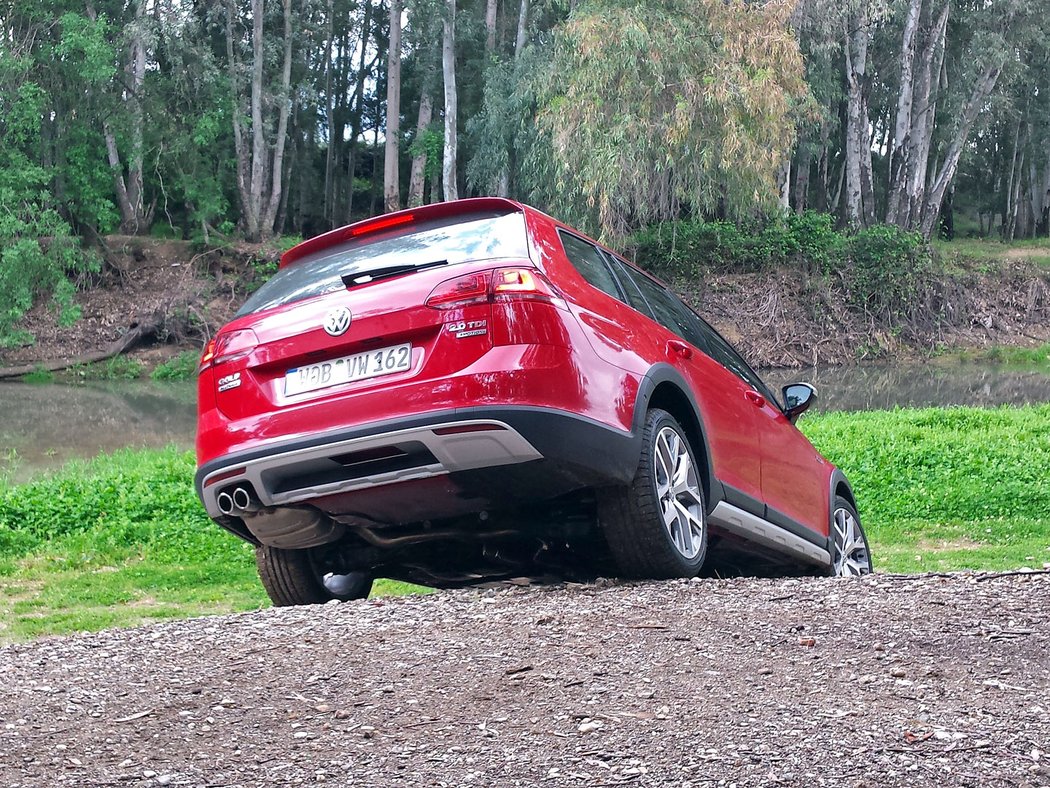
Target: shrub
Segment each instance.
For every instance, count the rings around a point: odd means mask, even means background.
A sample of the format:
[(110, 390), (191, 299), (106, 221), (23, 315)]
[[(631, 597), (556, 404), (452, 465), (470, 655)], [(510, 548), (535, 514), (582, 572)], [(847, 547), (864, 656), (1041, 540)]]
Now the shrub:
[(923, 287), (933, 271), (933, 262), (929, 247), (920, 234), (906, 231), (891, 225), (880, 225), (863, 230), (847, 240), (847, 261), (842, 271), (847, 298), (851, 305), (885, 321), (911, 315), (919, 302)]
[(825, 273), (833, 269), (842, 259), (845, 243), (842, 235), (834, 230), (831, 215), (813, 212), (807, 212), (762, 224), (738, 226), (727, 222), (682, 221), (661, 223), (642, 230), (630, 239), (636, 262), (644, 268), (664, 277), (693, 277), (705, 270), (727, 273), (749, 273), (767, 270), (786, 264), (794, 264), (815, 272)]
[(188, 380), (194, 377), (199, 362), (200, 352), (192, 350), (186, 350), (158, 365), (152, 372), (150, 376), (154, 381), (175, 381)]

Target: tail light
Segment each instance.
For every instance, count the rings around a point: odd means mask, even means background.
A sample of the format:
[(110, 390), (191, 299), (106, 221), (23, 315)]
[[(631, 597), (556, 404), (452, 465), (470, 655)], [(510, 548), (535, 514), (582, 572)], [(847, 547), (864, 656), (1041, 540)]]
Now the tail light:
[(562, 300), (544, 275), (534, 268), (514, 267), (471, 273), (442, 282), (435, 287), (426, 301), (426, 305), (438, 309), (456, 308), (471, 304), (511, 300), (533, 300), (553, 303)]
[(483, 303), (489, 300), (489, 272), (478, 272), (469, 274), (442, 282), (436, 286), (426, 300), (426, 305), (433, 308), (442, 309), (454, 308), (476, 303)]
[(257, 346), (258, 340), (254, 332), (250, 329), (241, 329), (219, 334), (208, 342), (204, 350), (198, 369), (198, 374), (209, 367), (219, 364), (237, 360), (246, 356)]

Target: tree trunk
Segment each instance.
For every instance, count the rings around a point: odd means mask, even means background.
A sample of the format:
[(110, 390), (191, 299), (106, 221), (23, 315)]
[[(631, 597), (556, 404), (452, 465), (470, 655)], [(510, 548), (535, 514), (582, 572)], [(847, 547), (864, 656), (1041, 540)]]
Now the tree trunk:
[(266, 143), (262, 111), (265, 49), (264, 44), (264, 0), (251, 0), (251, 10), (253, 22), (251, 96), (250, 100), (252, 133), (252, 157), (250, 170), (249, 201), (246, 212), (247, 226), (246, 236), (249, 241), (259, 241), (263, 234), (262, 222)]
[(866, 81), (867, 53), (870, 37), (866, 7), (862, 4), (855, 14), (847, 18), (847, 27), (844, 41), (845, 69), (847, 85), (846, 158), (845, 176), (846, 184), (846, 204), (848, 223), (855, 228), (868, 226), (871, 222), (872, 206), (865, 204), (866, 193), (870, 193), (871, 153)]
[(939, 16), (928, 30), (920, 64), (919, 74), (914, 86), (912, 121), (912, 126), (908, 136), (908, 149), (904, 154), (907, 173), (905, 184), (906, 194), (901, 196), (898, 208), (896, 224), (907, 229), (914, 229), (920, 225), (922, 205), (927, 191), (929, 160), (935, 126), (937, 100), (933, 89), (935, 80), (941, 71), (945, 49), (946, 33), (950, 4), (946, 2), (942, 8)]
[(959, 127), (949, 147), (944, 161), (938, 171), (923, 205), (922, 212), (921, 230), (924, 236), (929, 238), (938, 217), (945, 192), (953, 179), (964, 147), (975, 119), (997, 83), (1002, 67), (1001, 62), (986, 67), (977, 82), (963, 111)]
[(458, 199), (457, 172), (457, 117), (458, 107), (455, 64), (455, 30), (456, 0), (447, 0), (447, 10), (443, 25), (442, 68), (444, 83), (444, 121), (445, 135), (442, 174), (443, 178), (444, 200), (449, 201)]
[(348, 191), (346, 222), (353, 222), (353, 206), (354, 180), (356, 176), (356, 157), (363, 116), (364, 86), (366, 79), (366, 57), (372, 17), (372, 0), (365, 0), (363, 16), (360, 53), (355, 91), (354, 106), (351, 122), (347, 175)]
[(284, 39), (283, 66), (279, 94), (273, 98), (279, 106), (278, 126), (275, 140), (273, 157), (269, 175), (271, 182), (270, 195), (265, 212), (262, 231), (266, 238), (273, 232), (283, 186), (283, 160), (287, 137), (288, 120), (291, 107), (290, 88), (292, 45), (291, 0), (283, 0)]
[[(425, 174), (427, 159), (427, 152), (424, 148), (412, 159), (408, 197), (408, 207), (413, 208), (423, 204)], [(423, 141), (432, 119), (432, 102), (429, 91), (424, 90), (420, 100), (417, 124), (416, 141)]]
[(810, 144), (800, 146), (798, 157), (798, 162), (796, 163), (793, 190), (793, 198), (792, 205), (795, 212), (800, 213), (804, 212), (808, 206), (808, 196), (812, 162), (812, 149)]
[(387, 109), (384, 156), (384, 205), (386, 213), (400, 210), (399, 161), (401, 75), (401, 0), (390, 0), (390, 23), (387, 65)]
[[(333, 93), (332, 62), (332, 55), (334, 44), (334, 0), (328, 0), (326, 10), (325, 47), (322, 68), (325, 84), (326, 113), (325, 122), (329, 131), (325, 159), (324, 197), (323, 214), (326, 221), (331, 221), (334, 216), (334, 163), (336, 128), (334, 116), (335, 112), (335, 102)], [(296, 152), (293, 148), (293, 160)]]
[[(124, 70), (127, 77), (126, 88), (127, 98), (123, 101), (129, 121), (129, 148), (126, 173), (112, 128), (108, 122), (103, 121), (103, 134), (107, 152), (107, 158), (113, 173), (115, 191), (121, 216), (120, 229), (123, 234), (133, 235), (148, 231), (153, 219), (153, 205), (148, 210), (144, 203), (144, 109), (142, 100), (146, 68), (146, 50), (144, 38), (145, 1), (139, 0), (135, 6), (135, 19), (129, 26), (131, 38), (128, 53), (128, 60)], [(88, 15), (93, 19), (97, 18), (93, 4), (88, 4)]]
[(529, 0), (521, 0), (520, 10), (515, 45), (515, 59), (519, 57), (525, 45), (527, 37), (527, 30), (529, 7)]
[(915, 36), (924, 0), (910, 0), (909, 7), (905, 22), (901, 51), (901, 71), (895, 125), (889, 152), (887, 192), (888, 196), (886, 218), (887, 223), (896, 224), (901, 200), (906, 198), (906, 188), (908, 137), (912, 124), (914, 87)]
[(486, 31), (486, 39), (485, 52), (487, 57), (491, 58), (495, 50), (496, 38), (496, 28), (498, 5), (498, 0), (487, 0), (486, 7), (485, 23)]

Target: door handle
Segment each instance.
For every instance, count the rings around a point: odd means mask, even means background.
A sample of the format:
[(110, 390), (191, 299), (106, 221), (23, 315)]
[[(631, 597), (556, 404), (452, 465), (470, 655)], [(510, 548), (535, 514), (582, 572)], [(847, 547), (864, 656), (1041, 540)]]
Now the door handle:
[(744, 395), (747, 400), (757, 407), (764, 407), (766, 401), (764, 397), (756, 391), (747, 390)]
[(687, 342), (675, 339), (667, 341), (666, 347), (669, 355), (676, 355), (684, 359), (689, 359), (692, 355), (692, 349)]

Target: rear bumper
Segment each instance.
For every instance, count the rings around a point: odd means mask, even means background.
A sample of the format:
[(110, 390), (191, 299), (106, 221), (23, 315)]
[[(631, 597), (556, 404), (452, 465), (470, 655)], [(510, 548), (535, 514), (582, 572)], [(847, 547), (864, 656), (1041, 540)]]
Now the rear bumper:
[[(221, 491), (249, 484), (263, 506), (279, 506), (341, 497), (343, 505), (357, 497), (360, 506), (352, 506), (360, 515), (389, 518), (389, 500), (382, 507), (385, 516), (371, 515), (368, 510), (375, 497), (363, 492), (385, 487), (393, 495), (404, 495), (414, 482), (446, 476), (451, 483), (442, 487), (462, 505), (468, 498), (479, 509), (529, 498), (550, 498), (580, 487), (625, 483), (635, 475), (640, 449), (640, 440), (630, 433), (571, 413), (537, 407), (472, 407), (421, 414), (272, 444), (260, 448), (238, 452), (205, 463), (196, 471), (196, 490), (211, 518), (221, 517), (216, 498)], [(450, 511), (446, 501), (434, 499), (431, 517), (439, 518)], [(410, 508), (415, 519), (428, 508), (416, 500)]]

